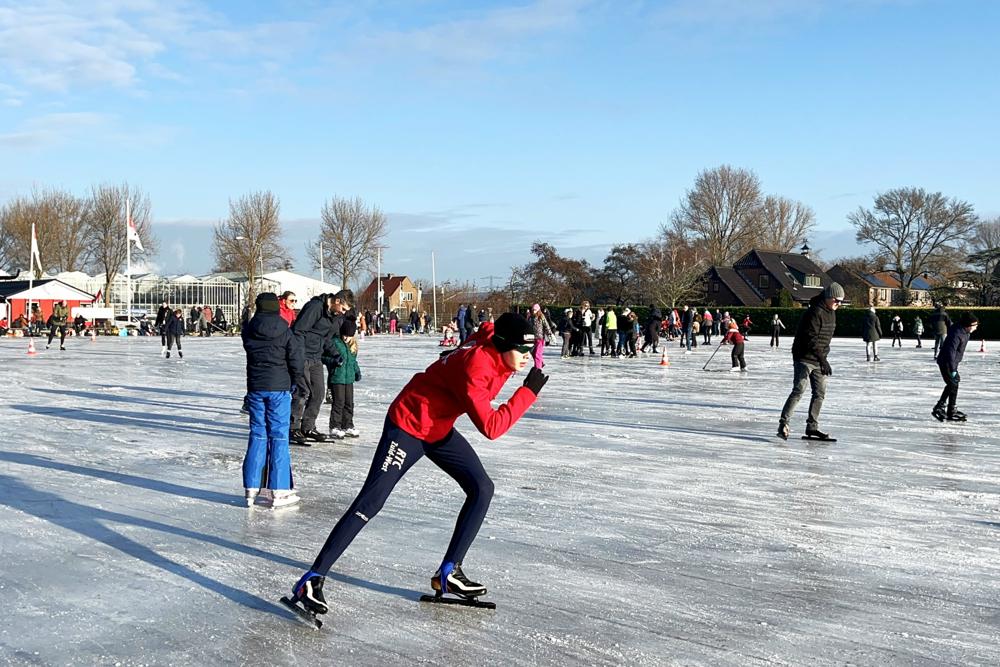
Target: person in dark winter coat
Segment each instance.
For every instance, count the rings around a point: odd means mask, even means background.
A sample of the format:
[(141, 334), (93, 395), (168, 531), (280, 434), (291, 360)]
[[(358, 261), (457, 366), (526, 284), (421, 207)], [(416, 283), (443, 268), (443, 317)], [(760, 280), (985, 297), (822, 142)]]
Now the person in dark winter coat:
[(165, 358), (170, 358), (172, 346), (176, 343), (178, 357), (183, 358), (183, 353), (181, 347), (181, 338), (184, 334), (185, 330), (182, 310), (176, 309), (165, 325), (166, 347), (164, 354)]
[(836, 328), (836, 312), (844, 298), (844, 290), (839, 283), (833, 282), (824, 289), (823, 293), (812, 298), (808, 309), (799, 322), (792, 348), (794, 371), (793, 389), (783, 407), (779, 423), (778, 435), (786, 440), (789, 433), (789, 422), (792, 414), (807, 386), (811, 386), (812, 394), (806, 426), (806, 435), (814, 437), (829, 437), (819, 430), (820, 413), (825, 395), (827, 377), (833, 374), (828, 359), (830, 343)]
[(158, 309), (154, 323), (154, 326), (157, 332), (161, 337), (161, 353), (165, 353), (166, 349), (166, 333), (165, 326), (172, 317), (173, 313), (165, 300)]
[(291, 601), (318, 615), (329, 611), (322, 590), (327, 574), (362, 529), (377, 515), (399, 481), (425, 455), (458, 483), (467, 495), (440, 567), (431, 580), (431, 588), (443, 594), (473, 597), (486, 594), (486, 587), (467, 578), (462, 570), (463, 561), (483, 522), (494, 493), (494, 486), (474, 449), (454, 425), (458, 417), (466, 414), (481, 434), (492, 441), (507, 432), (530, 408), (548, 379), (538, 368), (532, 368), (522, 384), (504, 404), (495, 409), (492, 404), (510, 376), (529, 364), (533, 340), (532, 325), (520, 315), (505, 312), (494, 323), (485, 322), (471, 339), (458, 349), (445, 354), (425, 370), (415, 375), (390, 405), (364, 486), (331, 532), (308, 572), (294, 584)]
[(303, 349), (281, 316), (278, 296), (272, 293), (262, 293), (256, 297), (256, 312), (241, 333), (246, 358), (247, 392), (245, 400), (249, 411), (250, 426), (247, 449), (242, 468), (246, 506), (251, 506), (255, 501), (265, 506), (276, 507), (293, 504), (299, 500), (292, 483), (289, 448), (289, 426), (293, 387), (303, 383)]
[(332, 404), (329, 422), (329, 436), (337, 440), (347, 437), (359, 437), (360, 433), (354, 426), (354, 383), (360, 381), (361, 374), (357, 359), (357, 344), (355, 340), (357, 329), (355, 320), (347, 317), (341, 327), (340, 334), (330, 338), (323, 352), (323, 361), (328, 370), (328, 387), (332, 394)]
[(304, 446), (306, 440), (324, 441), (327, 437), (316, 429), (316, 421), (326, 394), (322, 356), (325, 343), (331, 337), (339, 334), (345, 313), (352, 307), (354, 298), (352, 290), (342, 290), (334, 294), (323, 294), (312, 298), (301, 309), (291, 329), (303, 350), (304, 359), (303, 381), (299, 386), (293, 400), (291, 422), (291, 443)]
[(898, 314), (893, 317), (890, 323), (890, 330), (892, 334), (892, 342), (891, 347), (894, 347), (898, 341), (900, 349), (902, 346), (901, 338), (903, 331), (903, 322)]
[(937, 357), (938, 366), (945, 383), (941, 396), (932, 411), (933, 416), (939, 420), (960, 421), (966, 421), (966, 415), (956, 409), (958, 390), (961, 379), (958, 368), (964, 356), (964, 352), (971, 335), (978, 326), (978, 319), (973, 313), (964, 313), (958, 323), (951, 327)]
[(681, 317), (681, 330), (682, 328), (681, 348), (686, 346), (687, 352), (691, 352), (692, 344), (695, 344), (693, 328), (695, 309), (685, 305)]
[(928, 320), (928, 324), (935, 337), (934, 344), (934, 359), (937, 359), (940, 346), (949, 332), (952, 323), (950, 318), (945, 310), (944, 304), (938, 304), (934, 312)]
[(566, 308), (563, 316), (560, 320), (557, 326), (557, 331), (563, 341), (561, 353), (561, 358), (567, 358), (570, 356), (572, 337), (574, 333), (577, 329), (573, 323), (573, 309)]
[(466, 336), (467, 338), (466, 320), (469, 316), (466, 305), (462, 304), (457, 311), (456, 318), (459, 336), (459, 344), (464, 343)]
[(863, 339), (866, 343), (866, 361), (880, 361), (877, 344), (882, 335), (881, 325), (875, 307), (871, 307), (866, 314), (862, 332)]
[(646, 352), (647, 348), (651, 346), (653, 354), (656, 354), (659, 340), (659, 335), (662, 324), (663, 318), (661, 310), (650, 303), (648, 317), (646, 323), (643, 344), (640, 349), (642, 352)]

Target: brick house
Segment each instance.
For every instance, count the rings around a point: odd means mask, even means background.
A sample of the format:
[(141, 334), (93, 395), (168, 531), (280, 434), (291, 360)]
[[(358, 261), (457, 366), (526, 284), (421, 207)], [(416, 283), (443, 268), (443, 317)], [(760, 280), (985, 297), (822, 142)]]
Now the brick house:
[(801, 253), (783, 253), (753, 249), (735, 262), (732, 267), (711, 267), (706, 274), (706, 304), (721, 306), (766, 306), (777, 302), (781, 290), (787, 291), (794, 303), (805, 305), (827, 285), (834, 280), (810, 258), (808, 245), (804, 245)]
[[(396, 276), (389, 273), (381, 277), (383, 296), (383, 307), (386, 312), (395, 310), (400, 319), (405, 319), (414, 307), (420, 312), (422, 305), (422, 293), (407, 276)], [(362, 293), (359, 302), (360, 308), (374, 311), (377, 307), (377, 279), (373, 279)]]

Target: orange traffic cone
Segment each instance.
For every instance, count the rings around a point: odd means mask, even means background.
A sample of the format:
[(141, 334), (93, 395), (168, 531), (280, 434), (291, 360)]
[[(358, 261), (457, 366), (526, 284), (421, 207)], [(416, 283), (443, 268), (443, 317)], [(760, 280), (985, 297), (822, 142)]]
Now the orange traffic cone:
[(29, 341), (27, 353), (30, 356), (36, 355), (37, 353), (34, 345), (33, 338), (29, 338)]
[(667, 353), (666, 349), (664, 349), (661, 355), (661, 359), (659, 363), (660, 366), (669, 366), (670, 364)]

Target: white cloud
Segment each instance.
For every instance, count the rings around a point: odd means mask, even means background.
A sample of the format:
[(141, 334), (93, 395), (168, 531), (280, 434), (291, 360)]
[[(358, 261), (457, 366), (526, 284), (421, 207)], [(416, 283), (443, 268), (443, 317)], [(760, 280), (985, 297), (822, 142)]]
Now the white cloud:
[(111, 117), (105, 114), (85, 112), (48, 114), (27, 120), (14, 131), (0, 135), (0, 145), (18, 149), (30, 149), (44, 147), (60, 143), (94, 131), (95, 127), (106, 126)]

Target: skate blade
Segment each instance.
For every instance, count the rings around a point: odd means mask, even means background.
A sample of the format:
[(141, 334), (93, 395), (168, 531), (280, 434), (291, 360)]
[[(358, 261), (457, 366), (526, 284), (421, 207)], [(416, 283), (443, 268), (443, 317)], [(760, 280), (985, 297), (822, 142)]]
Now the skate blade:
[(442, 595), (425, 595), (420, 596), (420, 602), (426, 602), (438, 604), (454, 605), (488, 609), (496, 609), (496, 603), (489, 601), (481, 601), (475, 598), (446, 597)]
[(301, 607), (286, 596), (279, 599), (285, 606), (295, 613), (298, 618), (312, 627), (317, 630), (322, 628), (323, 622), (319, 619), (311, 612)]
[(801, 439), (816, 442), (837, 442), (837, 438), (820, 438), (803, 435)]

